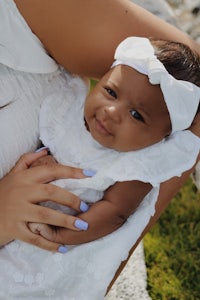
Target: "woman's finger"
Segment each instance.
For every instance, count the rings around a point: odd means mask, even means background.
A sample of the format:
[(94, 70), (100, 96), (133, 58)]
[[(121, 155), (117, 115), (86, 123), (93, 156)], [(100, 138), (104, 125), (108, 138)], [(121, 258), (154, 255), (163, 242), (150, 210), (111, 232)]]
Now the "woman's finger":
[(32, 190), (31, 199), (32, 199), (31, 203), (37, 203), (47, 201), (52, 201), (69, 207), (79, 212), (79, 211), (83, 211), (83, 212), (87, 211), (89, 207), (88, 208), (87, 204), (80, 200), (79, 197), (65, 189), (49, 183), (50, 184), (39, 184), (35, 185), (35, 190), (33, 187)]
[(71, 178), (80, 179), (88, 177), (84, 175), (84, 171), (82, 170), (83, 169), (66, 166), (64, 166), (60, 164), (50, 164), (52, 165), (47, 165), (37, 166), (33, 168), (26, 170), (26, 171), (28, 175), (31, 179), (32, 181), (40, 183), (47, 183), (58, 179)]
[(69, 229), (76, 230), (74, 231), (87, 230), (88, 228), (88, 223), (75, 216), (65, 214), (59, 211), (54, 210), (50, 208), (41, 206), (34, 206), (36, 207), (32, 208), (32, 213), (28, 215), (27, 223), (42, 223), (51, 225), (59, 227), (63, 227)]

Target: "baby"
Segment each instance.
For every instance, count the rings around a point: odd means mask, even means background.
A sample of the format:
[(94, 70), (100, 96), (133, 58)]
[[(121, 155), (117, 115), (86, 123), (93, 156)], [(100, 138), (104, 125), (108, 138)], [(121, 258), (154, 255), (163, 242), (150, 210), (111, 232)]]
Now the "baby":
[[(87, 88), (81, 78), (67, 74), (69, 85), (67, 91), (67, 95), (63, 95), (63, 99), (57, 100), (52, 96), (46, 100), (42, 107), (40, 120), (41, 140), (49, 149), (56, 161), (60, 163), (83, 168), (89, 168), (97, 173), (93, 177), (80, 180), (61, 180), (55, 183), (70, 190), (88, 203), (93, 203), (101, 199), (107, 199), (107, 194), (110, 186), (116, 185), (120, 182), (132, 181), (133, 186), (139, 181), (150, 184), (154, 187), (158, 187), (160, 183), (174, 176), (179, 175), (191, 166), (199, 152), (199, 139), (187, 129), (191, 124), (199, 109), (200, 91), (200, 61), (199, 57), (183, 44), (172, 42), (135, 37), (130, 37), (123, 41), (117, 48), (115, 54), (115, 60), (111, 68), (87, 95)], [(50, 240), (55, 240), (55, 232), (52, 228), (42, 224), (29, 224), (32, 231), (41, 235)], [(139, 201), (127, 201), (129, 206), (127, 218), (138, 207)], [(48, 203), (50, 207), (68, 212), (67, 208)], [(87, 230), (86, 218), (78, 229)], [(111, 196), (111, 205), (105, 209), (116, 210)], [(126, 206), (126, 195), (123, 200)], [(134, 191), (137, 193), (137, 184)], [(129, 198), (135, 198), (131, 194)]]

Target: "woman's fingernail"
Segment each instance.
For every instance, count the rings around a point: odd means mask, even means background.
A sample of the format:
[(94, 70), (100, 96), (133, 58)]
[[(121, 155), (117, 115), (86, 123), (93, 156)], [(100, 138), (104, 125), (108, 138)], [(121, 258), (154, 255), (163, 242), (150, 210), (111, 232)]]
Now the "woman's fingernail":
[(49, 148), (45, 146), (40, 148), (39, 148), (34, 152), (36, 153), (40, 152)]
[(92, 170), (90, 170), (84, 169), (83, 172), (84, 175), (89, 177), (93, 177), (96, 173), (96, 171)]
[(86, 212), (89, 208), (89, 206), (83, 201), (81, 201), (80, 205), (80, 209), (82, 212)]
[(69, 249), (65, 246), (61, 245), (60, 247), (59, 245), (58, 251), (59, 253), (63, 253), (63, 254), (67, 252), (68, 250)]
[(78, 219), (77, 219), (74, 224), (76, 228), (77, 228), (81, 230), (87, 230), (88, 228), (88, 223), (82, 220)]

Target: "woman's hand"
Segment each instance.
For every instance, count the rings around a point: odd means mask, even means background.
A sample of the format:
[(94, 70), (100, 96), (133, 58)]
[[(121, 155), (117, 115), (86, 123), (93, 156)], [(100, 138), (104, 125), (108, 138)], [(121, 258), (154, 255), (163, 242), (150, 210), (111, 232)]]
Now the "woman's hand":
[(83, 178), (87, 177), (82, 172), (82, 170), (70, 167), (66, 167), (58, 164), (50, 164), (43, 166), (36, 166), (33, 168), (29, 168), (30, 165), (34, 163), (35, 160), (46, 155), (48, 151), (44, 150), (37, 153), (32, 153), (23, 155), (14, 168), (4, 178), (0, 180), (0, 245), (4, 245), (14, 239), (18, 239), (37, 246), (44, 249), (54, 251), (59, 251), (60, 244), (48, 241), (40, 235), (32, 233), (29, 229), (28, 224), (29, 222), (49, 224), (55, 226), (63, 227), (77, 231), (77, 230), (81, 230), (75, 227), (77, 220), (80, 221), (77, 217), (64, 214), (46, 207), (36, 205), (40, 202), (50, 200), (70, 207), (76, 210), (77, 212), (86, 211), (88, 207), (84, 202), (80, 201), (78, 197), (67, 191), (54, 185), (46, 183), (54, 180), (64, 178)]

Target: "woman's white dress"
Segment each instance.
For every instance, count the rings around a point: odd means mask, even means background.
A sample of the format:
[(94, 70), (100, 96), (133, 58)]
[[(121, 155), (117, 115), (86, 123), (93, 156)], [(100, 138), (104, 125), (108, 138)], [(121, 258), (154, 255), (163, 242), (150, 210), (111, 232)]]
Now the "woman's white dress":
[[(193, 165), (199, 152), (200, 143), (198, 138), (188, 131), (179, 133), (151, 147), (139, 151), (124, 153), (106, 149), (93, 140), (85, 127), (83, 117), (83, 102), (88, 90), (87, 86), (81, 78), (74, 77), (58, 67), (46, 54), (36, 37), (30, 31), (26, 38), (33, 39), (38, 46), (36, 52), (40, 53), (38, 61), (36, 56), (32, 54), (32, 61), (24, 60), (18, 51), (11, 53), (13, 60), (7, 59), (6, 52), (1, 51), (1, 45), (8, 46), (10, 42), (0, 36), (0, 107), (0, 120), (1, 124), (0, 145), (1, 177), (11, 168), (22, 153), (35, 150), (39, 143), (39, 111), (41, 111), (40, 120), (40, 136), (44, 143), (48, 145), (55, 157), (62, 163), (98, 171), (94, 177), (80, 180), (60, 180), (54, 183), (72, 190), (86, 200), (92, 202), (101, 198), (104, 190), (116, 181), (131, 180), (135, 179), (152, 183), (153, 189), (145, 198), (137, 210), (120, 229), (105, 237), (89, 243), (73, 247), (66, 254), (52, 253), (19, 241), (14, 241), (0, 249), (0, 300), (21, 299), (29, 300), (34, 299), (41, 300), (45, 299), (64, 300), (103, 300), (108, 285), (121, 262), (127, 258), (129, 251), (140, 235), (151, 217), (155, 211), (155, 205), (161, 182), (174, 176), (178, 176)], [(9, 29), (13, 28), (12, 36), (15, 32), (15, 27), (10, 25), (6, 27), (7, 21), (16, 22), (18, 28), (29, 30), (27, 26), (18, 14), (13, 2), (9, 0), (0, 2), (0, 21), (5, 20), (5, 28)], [(21, 70), (19, 66), (17, 56), (20, 58)], [(22, 54), (24, 55), (30, 51), (31, 47)], [(20, 30), (17, 34), (22, 38)]]

